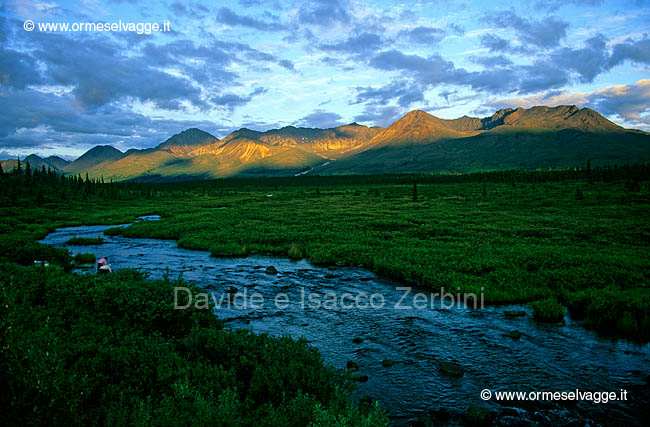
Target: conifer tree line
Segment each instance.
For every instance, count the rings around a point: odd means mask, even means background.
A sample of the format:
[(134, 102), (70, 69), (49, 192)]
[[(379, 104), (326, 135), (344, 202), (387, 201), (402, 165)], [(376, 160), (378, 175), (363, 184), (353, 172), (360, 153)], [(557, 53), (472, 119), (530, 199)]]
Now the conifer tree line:
[(462, 183), (466, 182), (515, 184), (554, 182), (585, 181), (589, 183), (622, 181), (626, 190), (633, 191), (641, 191), (641, 183), (650, 181), (650, 162), (629, 165), (592, 167), (588, 160), (583, 168), (574, 168), (547, 170), (526, 170), (518, 169), (465, 173), (435, 173), (370, 175), (276, 177), (232, 178), (197, 181), (182, 181), (162, 183), (146, 182), (146, 176), (139, 180), (118, 182), (106, 181), (103, 177), (90, 179), (89, 174), (65, 175), (48, 167), (34, 168), (27, 162), (23, 163), (19, 160), (11, 171), (5, 171), (0, 164), (0, 205), (4, 206), (76, 200), (85, 201), (95, 199), (119, 200), (152, 199), (159, 197), (162, 191), (170, 192), (207, 191), (220, 188), (298, 186), (317, 186), (392, 184), (401, 184), (413, 186), (413, 199), (417, 200), (417, 184)]
[(107, 182), (102, 178), (96, 179), (90, 178), (88, 174), (66, 175), (56, 172), (51, 167), (32, 168), (28, 162), (22, 163), (19, 159), (16, 165), (11, 171), (5, 171), (0, 164), (0, 186), (3, 190), (0, 194), (0, 206), (17, 206), (37, 203), (56, 202), (72, 200), (89, 200), (100, 198), (118, 200), (124, 200), (156, 197), (156, 193), (153, 189), (152, 185), (135, 182), (113, 183)]

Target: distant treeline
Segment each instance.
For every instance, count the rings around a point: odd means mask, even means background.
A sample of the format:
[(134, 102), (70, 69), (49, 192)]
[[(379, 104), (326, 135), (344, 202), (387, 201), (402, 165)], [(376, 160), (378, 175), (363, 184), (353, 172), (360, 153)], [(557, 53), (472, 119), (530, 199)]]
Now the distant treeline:
[(103, 178), (97, 179), (90, 179), (87, 173), (84, 178), (80, 175), (64, 175), (44, 166), (39, 169), (32, 168), (29, 163), (19, 163), (10, 171), (4, 171), (0, 164), (0, 186), (3, 190), (0, 194), (0, 206), (17, 206), (35, 203), (42, 204), (48, 202), (57, 202), (71, 200), (87, 200), (97, 198), (119, 200), (127, 200), (154, 197), (153, 186), (136, 182), (124, 183), (115, 183), (105, 182)]
[(366, 185), (433, 184), (476, 182), (509, 183), (531, 183), (577, 181), (602, 182), (627, 181), (631, 183), (650, 180), (650, 163), (644, 163), (616, 166), (591, 167), (588, 161), (584, 168), (533, 170), (516, 169), (463, 173), (429, 173), (407, 174), (359, 175), (340, 175), (327, 176), (313, 175), (282, 177), (228, 178), (212, 180), (168, 183), (164, 186), (181, 189), (190, 187), (199, 190), (217, 186), (226, 188), (247, 187), (313, 186)]
[(499, 183), (534, 183), (571, 181), (604, 182), (625, 181), (627, 187), (633, 190), (639, 188), (641, 181), (650, 181), (650, 163), (642, 163), (618, 166), (591, 167), (589, 162), (582, 168), (538, 170), (522, 170), (518, 169), (464, 173), (439, 173), (362, 175), (277, 177), (231, 178), (207, 180), (180, 181), (167, 183), (147, 183), (132, 181), (115, 183), (80, 175), (64, 175), (49, 168), (32, 169), (28, 163), (23, 164), (19, 162), (15, 168), (10, 171), (3, 171), (0, 165), (0, 184), (4, 190), (0, 194), (0, 205), (19, 205), (23, 203), (75, 200), (85, 200), (96, 198), (113, 200), (152, 199), (158, 197), (161, 192), (188, 191), (208, 191), (216, 188), (231, 189), (246, 187), (258, 187), (269, 188), (285, 186), (302, 187), (348, 186), (361, 185), (400, 185), (484, 182)]

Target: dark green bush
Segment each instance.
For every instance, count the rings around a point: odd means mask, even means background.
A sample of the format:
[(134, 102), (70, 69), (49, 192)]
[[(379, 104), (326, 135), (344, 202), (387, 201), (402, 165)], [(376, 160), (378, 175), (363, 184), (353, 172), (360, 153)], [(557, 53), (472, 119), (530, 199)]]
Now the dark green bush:
[(47, 261), (51, 264), (60, 266), (67, 270), (71, 269), (71, 264), (72, 258), (70, 252), (64, 248), (55, 248), (51, 246), (42, 244), (16, 236), (3, 236), (0, 240), (0, 261), (14, 262), (25, 266), (32, 265), (34, 261)]
[(77, 253), (73, 258), (74, 263), (78, 265), (83, 264), (94, 264), (94, 263), (96, 259), (95, 255), (90, 253)]
[(537, 320), (547, 322), (559, 322), (563, 320), (565, 313), (565, 309), (554, 297), (536, 301), (531, 303), (534, 317)]
[(642, 341), (650, 341), (650, 289), (622, 291), (609, 289), (601, 290), (595, 290), (591, 289), (575, 293), (567, 297), (567, 304), (571, 315), (578, 320), (584, 320), (584, 324), (588, 327), (595, 329), (601, 333), (614, 336), (621, 336), (635, 340)]

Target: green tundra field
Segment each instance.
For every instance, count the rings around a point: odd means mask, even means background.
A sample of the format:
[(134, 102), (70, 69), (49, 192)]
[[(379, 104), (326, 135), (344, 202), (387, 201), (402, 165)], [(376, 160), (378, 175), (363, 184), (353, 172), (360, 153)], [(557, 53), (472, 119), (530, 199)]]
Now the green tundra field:
[[(82, 178), (61, 178), (46, 171), (2, 173), (0, 203), (1, 316), (2, 418), (62, 422), (85, 420), (145, 424), (192, 414), (200, 422), (224, 416), (243, 425), (265, 420), (270, 424), (305, 425), (311, 421), (334, 425), (373, 425), (387, 423), (386, 415), (371, 404), (359, 407), (349, 403), (350, 385), (345, 375), (324, 366), (318, 353), (304, 342), (223, 330), (217, 319), (204, 313), (172, 310), (171, 281), (149, 282), (129, 270), (105, 277), (68, 274), (73, 260), (68, 251), (39, 244), (37, 240), (58, 227), (86, 224), (117, 224), (133, 221), (138, 215), (159, 214), (162, 220), (109, 229), (106, 234), (173, 239), (183, 248), (209, 250), (214, 256), (240, 257), (257, 252), (292, 258), (306, 258), (315, 264), (361, 266), (398, 281), (424, 288), (481, 293), (488, 304), (530, 303), (538, 320), (556, 322), (566, 313), (605, 336), (647, 342), (650, 338), (650, 194), (647, 165), (609, 169), (479, 174), (364, 177), (326, 177), (232, 180), (160, 184), (106, 184)], [(34, 260), (47, 260), (53, 266), (47, 269), (32, 266)]]

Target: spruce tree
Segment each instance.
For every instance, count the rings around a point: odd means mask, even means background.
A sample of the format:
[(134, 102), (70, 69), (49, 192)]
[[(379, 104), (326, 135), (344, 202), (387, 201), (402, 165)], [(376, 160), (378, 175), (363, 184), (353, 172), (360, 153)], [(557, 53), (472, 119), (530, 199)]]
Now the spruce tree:
[(584, 196), (582, 192), (578, 186), (577, 185), (575, 196), (576, 200), (583, 200), (584, 198)]

